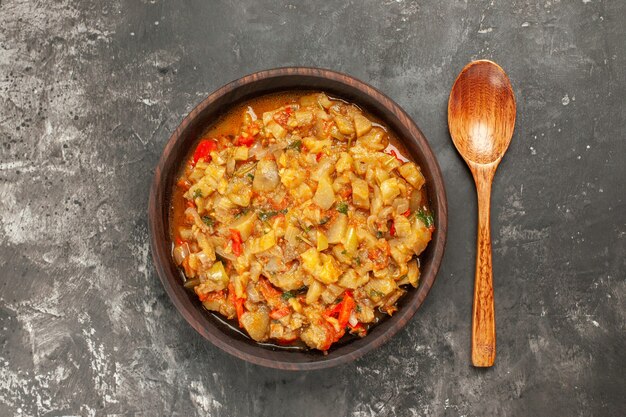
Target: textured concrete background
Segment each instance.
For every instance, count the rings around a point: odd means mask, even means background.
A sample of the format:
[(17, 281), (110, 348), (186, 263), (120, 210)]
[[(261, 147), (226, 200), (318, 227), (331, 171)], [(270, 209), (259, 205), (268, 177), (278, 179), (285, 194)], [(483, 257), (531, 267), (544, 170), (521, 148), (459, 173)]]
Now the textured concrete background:
[[(626, 279), (625, 248), (626, 2), (619, 0), (468, 1), (373, 1), (275, 2), (144, 1), (0, 0), (0, 416), (120, 415), (129, 416), (488, 416), (619, 416), (626, 407)], [(383, 90), (407, 110), (428, 137), (443, 169), (450, 202), (450, 237), (437, 283), (415, 319), (388, 344), (354, 363), (330, 370), (296, 374), (255, 367), (226, 355), (201, 338), (180, 317), (164, 293), (151, 264), (146, 219), (148, 191), (153, 168), (168, 137), (186, 113), (214, 89), (235, 78), (257, 70), (284, 65), (320, 66), (347, 72)], [(450, 143), (446, 120), (446, 102), (453, 80), (465, 63), (476, 58), (493, 58), (509, 72), (518, 100), (518, 120), (512, 144), (495, 179), (492, 216), (498, 344), (497, 365), (487, 371), (470, 367), (469, 336), (475, 246), (475, 195), (468, 171)]]

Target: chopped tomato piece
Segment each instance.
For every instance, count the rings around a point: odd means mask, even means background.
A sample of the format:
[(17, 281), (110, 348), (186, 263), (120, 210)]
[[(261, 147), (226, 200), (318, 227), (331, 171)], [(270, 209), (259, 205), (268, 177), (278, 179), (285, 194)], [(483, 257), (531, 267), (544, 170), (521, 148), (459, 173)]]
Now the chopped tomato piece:
[(218, 292), (202, 293), (197, 293), (198, 297), (201, 302), (207, 301), (211, 301), (225, 298), (223, 290)]
[(316, 161), (318, 161), (319, 162), (321, 158), (324, 155), (322, 154), (324, 153), (320, 152), (316, 154)]
[(195, 208), (195, 202), (192, 200), (187, 200), (186, 203), (187, 207), (194, 208)]
[(283, 126), (286, 126), (290, 115), (292, 111), (291, 107), (287, 107), (284, 111), (275, 113), (273, 116), (274, 121)]
[(212, 160), (209, 154), (217, 149), (217, 142), (214, 140), (202, 140), (197, 147), (194, 153), (193, 158), (193, 164), (195, 165), (199, 159), (203, 158), (208, 161)]
[(258, 282), (259, 284), (259, 289), (266, 300), (272, 300), (281, 297), (282, 292), (273, 287), (271, 283), (265, 278), (260, 278)]
[(185, 190), (187, 190), (189, 189), (191, 185), (189, 181), (187, 180), (181, 179), (177, 182), (177, 186)]
[(246, 136), (240, 135), (242, 136), (237, 137), (235, 141), (235, 144), (250, 147), (254, 144), (255, 140), (253, 136)]
[(253, 123), (248, 126), (246, 130), (249, 135), (252, 136), (256, 136), (260, 131), (259, 126), (255, 123)]
[(239, 231), (235, 229), (230, 229), (231, 237), (230, 237), (232, 244), (232, 248), (233, 252), (236, 256), (240, 256), (242, 253), (242, 239)]
[(337, 192), (340, 195), (344, 198), (348, 198), (351, 197), (352, 193), (352, 188), (350, 187), (345, 187), (343, 188)]
[(291, 309), (287, 306), (284, 307), (275, 309), (270, 312), (270, 317), (275, 320), (277, 320), (286, 316), (291, 313)]
[(409, 217), (411, 212), (410, 213), (410, 209), (407, 209), (407, 211), (401, 214), (404, 215), (402, 216)]
[(396, 232), (395, 226), (393, 221), (392, 220), (389, 231), (391, 236), (395, 236)]
[(388, 266), (390, 253), (387, 247), (383, 249), (377, 248), (372, 248), (368, 249), (368, 258), (373, 261), (374, 265), (374, 270), (380, 270), (385, 268)]
[(179, 236), (178, 235), (175, 239), (175, 242), (176, 246), (180, 246), (184, 244), (184, 240)]

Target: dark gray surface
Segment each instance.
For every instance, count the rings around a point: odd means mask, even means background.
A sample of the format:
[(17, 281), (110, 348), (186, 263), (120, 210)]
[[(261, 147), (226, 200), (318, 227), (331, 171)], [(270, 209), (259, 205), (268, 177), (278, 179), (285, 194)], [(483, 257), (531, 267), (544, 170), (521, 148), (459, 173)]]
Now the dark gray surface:
[[(626, 3), (620, 0), (482, 1), (340, 1), (307, 3), (170, 1), (52, 1), (0, 0), (0, 361), (0, 415), (51, 416), (63, 415), (360, 416), (623, 416), (626, 386), (625, 147), (626, 103)], [(183, 116), (211, 91), (232, 79), (257, 70), (286, 65), (321, 66), (349, 73), (381, 89), (407, 110), (429, 139), (444, 172), (450, 205), (449, 240), (443, 266), (432, 292), (412, 322), (388, 344), (355, 363), (334, 369), (299, 374), (275, 371), (246, 364), (219, 351), (195, 333), (174, 310), (157, 279), (149, 253), (146, 208), (151, 174), (166, 140)], [(445, 114), (449, 89), (464, 64), (475, 58), (493, 58), (509, 72), (518, 100), (518, 120), (513, 141), (494, 182), (492, 222), (498, 349), (495, 368), (477, 371), (469, 365), (470, 316), (473, 281), (476, 206), (472, 180), (449, 139)]]

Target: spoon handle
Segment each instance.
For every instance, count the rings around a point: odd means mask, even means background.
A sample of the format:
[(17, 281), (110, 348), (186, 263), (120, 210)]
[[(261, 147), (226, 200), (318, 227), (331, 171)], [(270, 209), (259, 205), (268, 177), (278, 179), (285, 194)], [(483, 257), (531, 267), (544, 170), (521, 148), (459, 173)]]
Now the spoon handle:
[(491, 186), (496, 166), (473, 166), (471, 168), (477, 188), (478, 212), (477, 252), (472, 318), (472, 362), (475, 367), (491, 367), (494, 363), (496, 352), (496, 345), (492, 264), (492, 255), (490, 229), (490, 208)]

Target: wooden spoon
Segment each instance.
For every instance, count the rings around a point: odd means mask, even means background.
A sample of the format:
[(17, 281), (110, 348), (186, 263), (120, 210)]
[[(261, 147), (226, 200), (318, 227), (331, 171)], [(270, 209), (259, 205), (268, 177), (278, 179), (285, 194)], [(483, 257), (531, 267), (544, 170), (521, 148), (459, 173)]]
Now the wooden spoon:
[(488, 367), (494, 364), (496, 347), (490, 228), (490, 202), (492, 181), (496, 170), (511, 141), (516, 117), (516, 102), (509, 79), (503, 69), (495, 63), (487, 60), (478, 60), (470, 63), (461, 71), (452, 88), (448, 104), (448, 121), (450, 133), (455, 146), (470, 168), (477, 188), (478, 213), (477, 253), (472, 318), (472, 362), (475, 367)]

